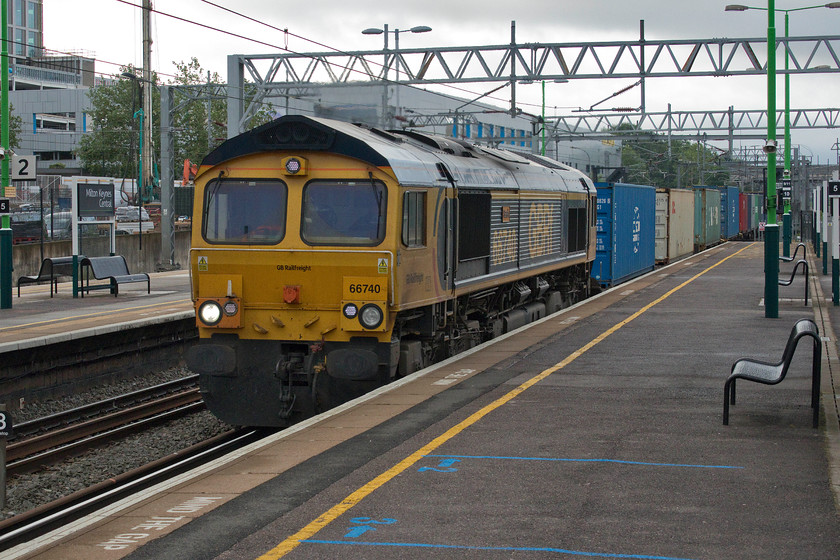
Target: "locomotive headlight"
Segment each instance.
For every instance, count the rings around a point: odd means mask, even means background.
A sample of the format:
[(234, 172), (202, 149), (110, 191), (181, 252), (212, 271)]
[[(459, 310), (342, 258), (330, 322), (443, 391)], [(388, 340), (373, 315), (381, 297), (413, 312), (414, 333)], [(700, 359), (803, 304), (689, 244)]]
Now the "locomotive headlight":
[(206, 326), (213, 326), (217, 324), (221, 321), (223, 311), (221, 306), (215, 301), (206, 301), (198, 308), (198, 317)]
[(359, 321), (364, 328), (373, 329), (377, 327), (382, 323), (384, 315), (382, 309), (378, 306), (374, 304), (366, 304), (361, 309), (359, 313)]

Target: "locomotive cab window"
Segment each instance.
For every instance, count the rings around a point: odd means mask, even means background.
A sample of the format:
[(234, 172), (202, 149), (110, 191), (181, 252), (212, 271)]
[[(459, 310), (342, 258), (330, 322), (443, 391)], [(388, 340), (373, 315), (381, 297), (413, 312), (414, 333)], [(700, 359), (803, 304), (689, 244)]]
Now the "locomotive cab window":
[(403, 244), (409, 248), (416, 247), (424, 247), (426, 244), (426, 214), (425, 210), (426, 202), (426, 192), (405, 192), (403, 199), (403, 215), (402, 238)]
[(385, 186), (381, 181), (358, 180), (360, 181), (312, 181), (304, 187), (301, 214), (301, 236), (303, 241), (311, 245), (371, 246), (381, 244), (385, 235), (386, 208), (387, 202)]
[(209, 182), (205, 189), (205, 204), (203, 224), (203, 236), (209, 243), (274, 245), (280, 242), (285, 235), (287, 196), (287, 186), (281, 181), (269, 180), (218, 179)]

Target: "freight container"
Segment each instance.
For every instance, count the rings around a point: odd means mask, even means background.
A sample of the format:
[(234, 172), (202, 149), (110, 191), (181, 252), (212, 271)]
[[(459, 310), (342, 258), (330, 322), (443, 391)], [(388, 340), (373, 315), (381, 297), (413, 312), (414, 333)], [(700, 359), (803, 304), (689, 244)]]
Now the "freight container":
[(694, 221), (694, 239), (695, 251), (701, 251), (720, 242), (720, 190), (704, 187), (694, 187), (695, 200)]
[(614, 183), (596, 183), (597, 193), (597, 221), (596, 258), (593, 265), (592, 277), (603, 286), (612, 286), (652, 270), (655, 265), (655, 215), (656, 191), (654, 187), (648, 186)]
[(750, 221), (750, 206), (749, 195), (745, 193), (739, 193), (739, 232), (742, 238), (747, 238), (750, 231), (749, 225)]
[(720, 192), (721, 202), (720, 218), (721, 234), (721, 239), (733, 239), (739, 234), (739, 191), (737, 187), (724, 186), (722, 187), (713, 187)]
[(694, 246), (694, 193), (688, 189), (658, 189), (656, 195), (655, 257), (657, 263), (668, 263), (693, 252)]
[(761, 194), (749, 194), (750, 202), (750, 228), (753, 233), (753, 238), (756, 238), (758, 234), (760, 222), (764, 221), (764, 200)]

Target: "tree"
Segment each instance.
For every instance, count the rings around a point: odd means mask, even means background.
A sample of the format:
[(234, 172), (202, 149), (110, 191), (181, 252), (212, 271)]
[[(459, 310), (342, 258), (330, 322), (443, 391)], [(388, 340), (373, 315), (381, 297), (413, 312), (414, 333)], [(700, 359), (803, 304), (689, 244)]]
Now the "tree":
[[(139, 174), (139, 135), (140, 125), (139, 116), (134, 117), (141, 105), (139, 92), (141, 81), (120, 75), (116, 80), (90, 89), (88, 95), (91, 102), (90, 116), (92, 121), (92, 130), (83, 136), (77, 149), (85, 174), (115, 177), (136, 178)], [(154, 87), (152, 98), (152, 138), (159, 138), (159, 121), (160, 102), (158, 89)], [(132, 66), (121, 67), (121, 73), (136, 75), (136, 71)], [(152, 82), (156, 84), (157, 78), (153, 73)]]
[[(143, 82), (122, 75), (124, 73), (138, 74), (132, 66), (121, 67), (121, 75), (111, 82), (92, 88), (88, 93), (91, 103), (90, 116), (93, 124), (90, 132), (84, 135), (77, 149), (85, 174), (132, 178), (138, 177), (139, 157), (138, 149), (139, 135), (139, 119), (133, 118), (140, 105), (137, 85)], [(210, 100), (210, 133), (208, 138), (207, 102), (199, 100), (185, 104), (172, 119), (176, 163), (188, 159), (196, 163), (225, 139), (226, 133), (226, 99)], [(188, 62), (175, 63), (178, 72), (170, 85), (198, 85), (207, 83), (209, 77), (195, 57)], [(159, 162), (160, 114), (160, 94), (157, 77), (153, 73), (152, 148), (155, 162)], [(252, 127), (272, 119), (271, 105), (264, 105), (250, 123)], [(224, 84), (219, 75), (215, 73), (210, 75), (210, 84)], [(252, 83), (248, 89), (252, 97), (255, 90)]]
[(13, 149), (19, 147), (20, 135), (22, 131), (23, 119), (18, 115), (13, 114), (13, 108), (10, 104), (9, 111), (9, 147)]
[[(628, 169), (627, 182), (670, 188), (672, 187), (701, 185), (722, 186), (729, 182), (729, 173), (721, 164), (721, 154), (703, 144), (678, 139), (671, 141), (670, 152), (667, 140), (664, 136), (651, 133), (647, 139), (627, 139), (622, 141), (622, 165)], [(616, 132), (619, 137), (622, 131), (633, 130), (630, 125), (622, 125)]]
[[(197, 163), (226, 137), (226, 103), (219, 99), (209, 99), (205, 101), (195, 100), (185, 105), (173, 118), (173, 133), (175, 161), (180, 162), (186, 159)], [(203, 69), (194, 56), (188, 63), (183, 62), (175, 63), (178, 73), (173, 83), (179, 85), (220, 84), (224, 83), (216, 72), (211, 74)], [(208, 124), (208, 102), (210, 106), (210, 115)]]
[[(227, 104), (225, 99), (196, 99), (182, 108), (173, 118), (173, 128), (175, 161), (180, 162), (186, 159), (198, 163), (211, 151), (226, 139), (227, 127)], [(174, 63), (178, 72), (172, 85), (200, 85), (204, 84), (217, 85), (225, 83), (217, 73), (211, 73), (203, 69), (194, 56), (189, 62)], [(263, 104), (249, 123), (250, 128), (269, 122), (273, 117), (272, 105)], [(252, 98), (256, 92), (253, 84), (246, 84), (246, 99)], [(210, 115), (208, 120), (208, 102), (210, 107)]]

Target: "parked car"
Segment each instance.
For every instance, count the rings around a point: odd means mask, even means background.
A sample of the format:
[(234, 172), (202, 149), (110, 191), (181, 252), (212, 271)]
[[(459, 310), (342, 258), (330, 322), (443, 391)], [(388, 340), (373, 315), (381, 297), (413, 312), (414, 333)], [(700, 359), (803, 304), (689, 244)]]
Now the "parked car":
[(138, 207), (134, 206), (124, 206), (122, 207), (117, 207), (115, 211), (115, 218), (117, 222), (136, 222), (140, 221), (142, 216), (142, 221), (147, 221), (152, 222), (149, 215), (145, 208), (141, 208), (142, 212), (138, 212)]

